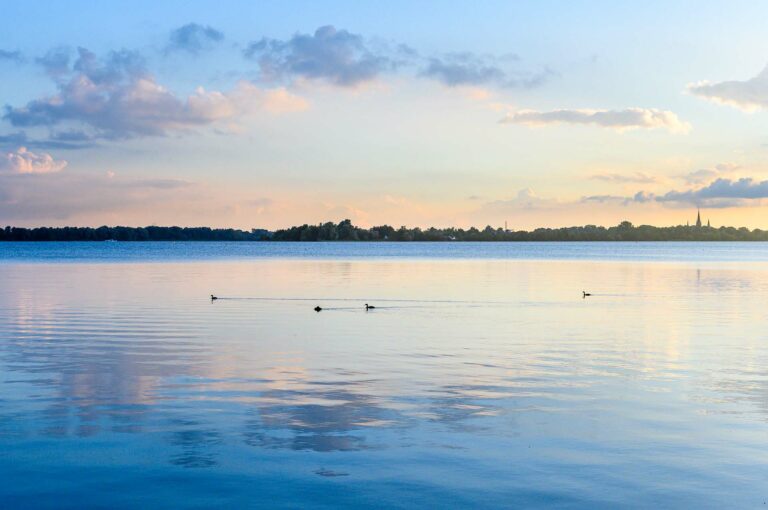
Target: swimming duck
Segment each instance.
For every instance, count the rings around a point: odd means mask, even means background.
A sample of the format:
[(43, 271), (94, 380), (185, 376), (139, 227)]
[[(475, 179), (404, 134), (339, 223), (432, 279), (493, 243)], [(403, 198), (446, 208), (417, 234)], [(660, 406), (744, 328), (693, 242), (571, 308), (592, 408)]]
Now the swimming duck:
[(216, 300), (219, 298), (215, 296), (216, 295), (211, 294), (211, 300)]
[(366, 303), (365, 306), (365, 308), (366, 310), (375, 309), (375, 306), (371, 305), (370, 305)]
[(583, 298), (585, 298), (592, 295), (591, 293), (587, 293), (586, 291), (583, 291)]
[(323, 309), (319, 306), (316, 306), (314, 309), (314, 311), (319, 312)]

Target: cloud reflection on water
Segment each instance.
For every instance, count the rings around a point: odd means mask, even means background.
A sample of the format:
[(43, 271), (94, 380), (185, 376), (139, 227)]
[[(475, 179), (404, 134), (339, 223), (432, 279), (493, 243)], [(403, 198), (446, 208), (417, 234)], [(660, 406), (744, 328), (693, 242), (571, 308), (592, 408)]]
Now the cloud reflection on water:
[[(705, 437), (723, 434), (738, 442), (728, 427), (757, 413), (763, 423), (768, 415), (764, 366), (768, 366), (761, 301), (768, 293), (765, 268), (718, 269), (646, 264), (515, 262), (404, 262), (261, 261), (248, 263), (116, 265), (75, 265), (66, 273), (57, 266), (0, 266), (0, 377), (0, 444), (45, 439), (47, 446), (73, 444), (93, 454), (107, 442), (143, 452), (155, 468), (208, 471), (243, 470), (258, 478), (249, 461), (292, 463), (306, 455), (353, 462), (348, 455), (383, 460), (434, 456), (472, 467), (474, 484), (494, 477), (484, 459), (503, 454), (519, 466), (534, 465), (555, 471), (586, 450), (601, 464), (615, 462), (605, 444), (646, 444), (648, 452), (689, 446), (654, 432), (683, 423)], [(303, 301), (222, 300), (213, 305), (205, 298), (214, 287), (225, 295), (264, 295), (270, 288), (283, 295), (404, 297), (428, 301), (368, 314), (358, 308), (318, 315)], [(360, 471), (323, 460), (305, 469), (312, 477), (354, 479)], [(502, 304), (467, 307), (450, 303), (466, 296)], [(582, 300), (579, 292), (590, 282), (601, 285), (593, 300)], [(529, 459), (520, 451), (544, 443), (550, 448)], [(731, 421), (687, 420), (721, 413)], [(488, 460), (499, 471), (506, 464)]]

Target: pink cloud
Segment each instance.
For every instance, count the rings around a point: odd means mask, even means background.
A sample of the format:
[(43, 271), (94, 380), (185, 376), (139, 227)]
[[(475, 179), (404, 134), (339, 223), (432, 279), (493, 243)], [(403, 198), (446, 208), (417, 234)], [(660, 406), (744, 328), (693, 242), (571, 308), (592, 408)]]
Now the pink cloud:
[(63, 160), (55, 160), (50, 154), (44, 153), (35, 153), (28, 150), (24, 147), (19, 147), (16, 151), (5, 153), (0, 158), (0, 170), (9, 171), (13, 173), (24, 174), (39, 174), (59, 172), (67, 166), (67, 161)]

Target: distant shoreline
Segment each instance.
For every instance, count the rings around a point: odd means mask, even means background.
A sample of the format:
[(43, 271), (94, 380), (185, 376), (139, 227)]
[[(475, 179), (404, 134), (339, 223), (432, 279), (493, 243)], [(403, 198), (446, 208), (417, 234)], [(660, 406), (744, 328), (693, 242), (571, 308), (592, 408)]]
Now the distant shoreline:
[(483, 229), (433, 228), (426, 229), (401, 227), (397, 229), (387, 225), (364, 228), (353, 225), (349, 219), (336, 224), (329, 222), (312, 225), (307, 224), (274, 231), (263, 229), (252, 229), (248, 231), (236, 229), (214, 229), (207, 227), (160, 227), (156, 226), (140, 227), (39, 227), (35, 228), (7, 227), (0, 229), (0, 242), (71, 242), (113, 242), (157, 242), (180, 241), (213, 242), (394, 242), (732, 242), (736, 241), (753, 242), (768, 241), (768, 231), (757, 229), (682, 225), (667, 227), (658, 227), (646, 225), (636, 226), (626, 220), (613, 228), (592, 225), (557, 228), (538, 228), (531, 231), (501, 229), (488, 226)]

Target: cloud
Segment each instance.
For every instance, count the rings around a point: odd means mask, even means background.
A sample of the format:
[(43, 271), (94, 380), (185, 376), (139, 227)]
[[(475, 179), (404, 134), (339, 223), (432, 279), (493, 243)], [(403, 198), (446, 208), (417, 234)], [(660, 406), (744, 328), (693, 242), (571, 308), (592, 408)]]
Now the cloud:
[(658, 181), (656, 177), (640, 172), (636, 172), (633, 174), (605, 173), (593, 174), (590, 179), (619, 183), (654, 183)]
[(137, 214), (150, 224), (161, 210), (171, 217), (178, 212), (179, 204), (184, 203), (192, 210), (203, 212), (210, 206), (210, 192), (191, 182), (172, 179), (121, 178), (107, 173), (98, 175), (63, 172), (47, 175), (28, 175), (8, 174), (0, 172), (0, 188), (6, 192), (0, 200), (0, 217), (10, 220), (17, 219), (25, 221), (55, 222), (61, 220), (73, 220), (89, 222), (98, 216), (100, 221), (127, 221)]
[(615, 110), (565, 109), (543, 112), (531, 110), (521, 110), (507, 114), (500, 122), (519, 124), (535, 127), (564, 123), (569, 124), (587, 124), (614, 129), (620, 132), (635, 129), (665, 129), (673, 133), (687, 133), (690, 129), (690, 123), (681, 121), (675, 113), (663, 110), (638, 108), (627, 108), (623, 110)]
[(244, 52), (244, 57), (257, 61), (264, 80), (279, 81), (295, 79), (324, 80), (337, 86), (354, 87), (377, 78), (384, 73), (409, 65), (420, 66), (418, 76), (435, 80), (449, 87), (494, 85), (504, 87), (536, 87), (558, 73), (547, 68), (537, 74), (507, 70), (506, 62), (519, 60), (516, 55), (495, 56), (474, 54), (470, 52), (458, 52), (429, 56), (424, 56), (405, 44), (392, 45), (371, 43), (362, 36), (329, 25), (318, 28), (314, 34), (297, 34), (286, 40), (263, 38), (248, 45)]
[(6, 146), (17, 147), (21, 146), (50, 150), (65, 149), (63, 150), (89, 148), (96, 145), (94, 140), (83, 132), (74, 130), (75, 131), (52, 132), (48, 138), (40, 139), (32, 139), (23, 131), (17, 131), (4, 135), (0, 135), (0, 146)]
[(24, 61), (24, 59), (20, 51), (12, 51), (0, 49), (0, 62), (5, 61), (9, 61), (17, 63), (20, 63)]
[(713, 169), (700, 169), (681, 176), (688, 184), (695, 185), (699, 185), (707, 183), (722, 175), (734, 172), (740, 168), (739, 165), (731, 163), (717, 164)]
[(244, 201), (246, 206), (253, 209), (256, 214), (262, 214), (268, 211), (268, 210), (274, 203), (272, 199), (264, 197), (253, 199)]
[(53, 132), (50, 137), (51, 141), (63, 143), (82, 144), (87, 144), (93, 139), (82, 130), (67, 130), (69, 131)]
[(596, 204), (628, 206), (634, 204), (659, 204), (670, 207), (686, 207), (695, 206), (709, 208), (750, 207), (762, 204), (764, 199), (768, 199), (768, 180), (758, 181), (751, 178), (731, 179), (720, 178), (706, 186), (679, 191), (675, 190), (664, 193), (641, 191), (628, 196), (605, 194), (583, 196), (577, 201), (562, 200), (538, 197), (531, 189), (520, 190), (515, 198), (507, 200), (498, 200), (486, 203), (477, 211), (496, 215), (506, 213), (523, 213), (527, 211), (552, 212), (560, 212), (565, 208), (580, 204), (586, 207)]
[(624, 203), (628, 202), (626, 197), (611, 195), (593, 195), (591, 196), (585, 196), (581, 198), (581, 202), (585, 203), (594, 202), (602, 204), (605, 203), (615, 203), (617, 202)]
[(369, 40), (358, 34), (328, 25), (319, 27), (313, 34), (297, 34), (286, 40), (264, 38), (251, 42), (243, 52), (244, 57), (258, 62), (262, 80), (268, 81), (321, 80), (342, 87), (355, 87), (378, 78), (385, 73), (408, 67), (415, 69), (418, 77), (435, 80), (449, 87), (474, 87), (493, 86), (507, 88), (531, 88), (539, 86), (558, 73), (546, 67), (538, 73), (510, 69), (510, 63), (520, 61), (517, 55), (486, 55), (469, 52), (455, 52), (427, 55), (422, 54), (408, 45)]
[(655, 194), (648, 192), (643, 191), (639, 191), (627, 200), (633, 201), (639, 203), (647, 203), (653, 201), (655, 198)]
[(653, 201), (656, 196), (652, 193), (641, 191), (629, 197), (613, 195), (599, 195), (585, 196), (581, 198), (580, 202), (585, 203), (618, 203), (625, 206), (634, 203), (645, 203)]
[(335, 85), (345, 87), (353, 87), (376, 78), (382, 73), (394, 67), (395, 62), (384, 54), (373, 50), (360, 35), (337, 29), (330, 25), (318, 28), (314, 34), (297, 34), (287, 40), (282, 40), (263, 38), (248, 45), (244, 52), (246, 57), (257, 61), (263, 78), (277, 81), (296, 78), (325, 80)]
[(499, 65), (499, 59), (493, 57), (476, 55), (468, 52), (462, 53), (450, 53), (442, 56), (428, 58), (426, 67), (420, 72), (420, 76), (435, 79), (449, 87), (460, 86), (476, 86), (495, 85), (503, 87), (515, 87), (532, 88), (542, 84), (557, 73), (547, 69), (537, 74), (514, 73), (507, 71)]
[(35, 174), (54, 173), (62, 170), (68, 165), (67, 161), (61, 160), (55, 160), (50, 154), (44, 153), (36, 153), (29, 151), (24, 147), (19, 147), (17, 150), (0, 155), (0, 171), (4, 171), (19, 174)]
[(543, 199), (537, 196), (533, 190), (529, 188), (525, 188), (518, 191), (517, 197), (513, 200), (517, 203), (524, 206), (529, 207), (541, 203)]
[(701, 184), (712, 180), (718, 176), (719, 172), (713, 169), (701, 169), (689, 173), (684, 175), (683, 178), (687, 183), (692, 185)]
[[(170, 190), (184, 188), (191, 186), (193, 184), (188, 181), (177, 179), (142, 179), (138, 180), (130, 180), (123, 183), (126, 188), (140, 188), (155, 189)], [(115, 178), (115, 172), (106, 174), (110, 178)]]
[(353, 205), (328, 203), (323, 203), (322, 206), (324, 209), (324, 217), (336, 221), (340, 221), (344, 219), (350, 219), (354, 224), (363, 225), (370, 225), (370, 213)]
[(27, 142), (29, 141), (27, 135), (21, 131), (16, 132), (4, 135), (0, 135), (0, 145), (11, 145), (16, 146), (25, 145), (29, 145)]
[(530, 209), (538, 209), (551, 207), (558, 204), (558, 200), (539, 197), (532, 189), (528, 188), (520, 189), (514, 198), (506, 200), (498, 200), (486, 203), (481, 209), (496, 212), (503, 212), (511, 210)]
[(192, 95), (185, 98), (178, 97), (158, 83), (144, 68), (144, 62), (140, 55), (129, 51), (112, 52), (102, 61), (86, 49), (80, 47), (78, 57), (71, 69), (57, 80), (58, 94), (31, 101), (22, 107), (7, 107), (4, 118), (17, 127), (45, 126), (50, 128), (61, 125), (86, 130), (82, 132), (84, 138), (122, 139), (140, 136), (162, 136), (171, 131), (183, 131), (224, 121), (231, 121), (263, 110), (276, 113), (306, 109), (306, 101), (281, 89), (264, 90), (248, 82), (242, 81), (229, 92), (209, 91), (199, 87)]
[(584, 203), (595, 202), (601, 204), (617, 203), (623, 205), (628, 205), (634, 203), (642, 204), (653, 201), (656, 197), (653, 193), (649, 193), (645, 191), (639, 191), (630, 197), (627, 197), (615, 195), (593, 195), (582, 197), (581, 198), (580, 202)]
[(751, 178), (742, 178), (734, 180), (725, 178), (719, 178), (705, 186), (680, 191), (674, 190), (661, 194), (644, 191), (640, 191), (633, 195), (628, 197), (609, 195), (599, 195), (582, 197), (581, 202), (597, 202), (602, 203), (609, 202), (622, 203), (626, 205), (633, 203), (660, 203), (671, 206), (695, 206), (711, 208), (719, 208), (752, 206), (760, 203), (763, 199), (768, 198), (768, 181), (756, 181)]
[(506, 77), (504, 72), (497, 67), (485, 64), (481, 61), (477, 60), (470, 60), (468, 55), (461, 55), (463, 56), (449, 57), (445, 60), (438, 58), (430, 58), (428, 67), (421, 72), (422, 76), (434, 78), (449, 86), (468, 85), (483, 85), (493, 82), (504, 82)]
[(735, 107), (744, 111), (753, 111), (768, 108), (768, 66), (756, 76), (744, 81), (733, 80), (714, 83), (706, 81), (688, 84), (687, 89), (689, 93), (714, 102)]
[(283, 88), (271, 89), (262, 89), (249, 82), (241, 81), (229, 92), (207, 91), (201, 87), (197, 89), (193, 95), (189, 96), (178, 115), (181, 124), (187, 123), (194, 124), (206, 124), (218, 121), (256, 113), (260, 111), (266, 111), (272, 113), (285, 113), (305, 110), (308, 106), (307, 101), (300, 97), (292, 94)]
[(56, 78), (69, 72), (69, 65), (71, 52), (68, 48), (60, 47), (49, 50), (44, 56), (35, 59), (36, 63), (42, 66), (48, 75), (54, 78)]
[(670, 191), (663, 195), (656, 196), (655, 200), (659, 202), (674, 202), (691, 204), (708, 207), (731, 207), (745, 204), (745, 202), (768, 198), (768, 180), (758, 182), (751, 178), (741, 178), (737, 180), (719, 178), (703, 188), (680, 191)]
[(204, 51), (213, 47), (224, 39), (224, 33), (210, 26), (205, 26), (195, 23), (189, 23), (172, 31), (169, 36), (169, 41), (166, 47), (166, 53), (181, 51), (196, 55)]

